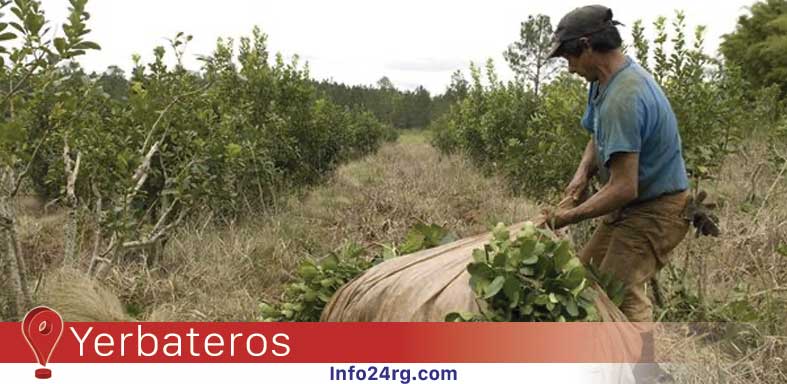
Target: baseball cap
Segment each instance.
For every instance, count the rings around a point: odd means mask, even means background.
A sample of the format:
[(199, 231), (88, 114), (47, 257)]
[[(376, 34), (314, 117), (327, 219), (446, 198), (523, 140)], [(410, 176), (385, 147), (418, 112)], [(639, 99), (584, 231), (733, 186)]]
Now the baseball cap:
[(552, 58), (556, 56), (563, 42), (586, 36), (601, 31), (610, 26), (621, 25), (621, 23), (612, 19), (613, 15), (612, 10), (602, 5), (589, 5), (574, 9), (563, 17), (560, 21), (553, 35), (552, 44), (548, 58)]

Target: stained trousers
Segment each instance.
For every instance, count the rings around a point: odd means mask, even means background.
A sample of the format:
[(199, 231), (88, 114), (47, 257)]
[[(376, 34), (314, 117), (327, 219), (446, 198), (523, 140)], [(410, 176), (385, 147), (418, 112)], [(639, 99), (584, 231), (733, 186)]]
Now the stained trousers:
[(652, 304), (647, 294), (646, 284), (661, 268), (669, 262), (669, 253), (682, 241), (689, 228), (689, 222), (685, 217), (685, 210), (688, 203), (689, 193), (685, 191), (674, 194), (665, 195), (649, 201), (628, 206), (618, 210), (603, 218), (602, 222), (580, 254), (580, 259), (587, 265), (594, 265), (601, 273), (610, 274), (624, 284), (625, 294), (621, 309), (631, 322), (653, 322), (653, 313)]

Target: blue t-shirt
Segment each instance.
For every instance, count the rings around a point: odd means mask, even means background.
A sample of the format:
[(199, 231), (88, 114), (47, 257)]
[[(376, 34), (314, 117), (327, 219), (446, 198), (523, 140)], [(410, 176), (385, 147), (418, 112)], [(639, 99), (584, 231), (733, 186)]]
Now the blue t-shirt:
[(681, 139), (678, 131), (676, 118), (664, 93), (649, 73), (627, 56), (625, 65), (612, 76), (606, 87), (600, 90), (597, 82), (591, 83), (587, 108), (582, 119), (582, 126), (592, 134), (596, 144), (597, 158), (602, 179), (605, 183), (608, 178), (609, 159), (616, 152), (639, 153), (638, 188), (639, 193), (635, 202), (646, 201), (661, 195), (688, 189), (688, 180), (681, 148)]

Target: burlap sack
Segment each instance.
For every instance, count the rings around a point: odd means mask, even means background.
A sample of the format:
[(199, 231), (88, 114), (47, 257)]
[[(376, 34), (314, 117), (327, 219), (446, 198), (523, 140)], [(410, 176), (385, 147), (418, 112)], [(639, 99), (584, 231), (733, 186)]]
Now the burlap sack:
[[(447, 313), (458, 311), (479, 312), (485, 302), (476, 299), (469, 285), (470, 276), (466, 268), (472, 260), (472, 250), (483, 247), (493, 236), (490, 232), (437, 247), (392, 259), (375, 266), (339, 289), (322, 312), (321, 321), (347, 322), (443, 322)], [(598, 365), (598, 372), (593, 373), (592, 382), (602, 384), (633, 384), (632, 367), (629, 363), (638, 360), (641, 347), (639, 338), (640, 330), (632, 323), (628, 323), (625, 316), (600, 288), (593, 286), (596, 296), (595, 305), (600, 316), (609, 326), (591, 329), (591, 333), (587, 335), (592, 344), (587, 351), (596, 359), (606, 363)], [(524, 222), (509, 227), (512, 235), (520, 231)]]
[[(485, 302), (476, 299), (469, 285), (470, 276), (466, 268), (472, 260), (472, 250), (483, 247), (493, 237), (491, 232), (455, 241), (445, 245), (392, 259), (377, 265), (340, 288), (323, 310), (321, 321), (386, 322), (406, 321), (410, 322), (443, 321), (449, 312), (479, 312)], [(601, 319), (607, 322), (626, 321), (626, 317), (598, 287), (591, 287), (596, 293), (596, 306)], [(513, 236), (521, 229), (524, 222), (508, 227)]]

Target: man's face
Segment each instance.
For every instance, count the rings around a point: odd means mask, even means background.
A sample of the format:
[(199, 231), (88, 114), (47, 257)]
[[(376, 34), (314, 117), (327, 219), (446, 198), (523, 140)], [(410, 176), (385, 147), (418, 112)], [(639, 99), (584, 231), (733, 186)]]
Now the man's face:
[(570, 73), (579, 75), (589, 82), (596, 81), (598, 77), (593, 69), (591, 58), (591, 51), (589, 48), (583, 50), (578, 56), (574, 56), (565, 54), (561, 56), (568, 62), (568, 69)]

